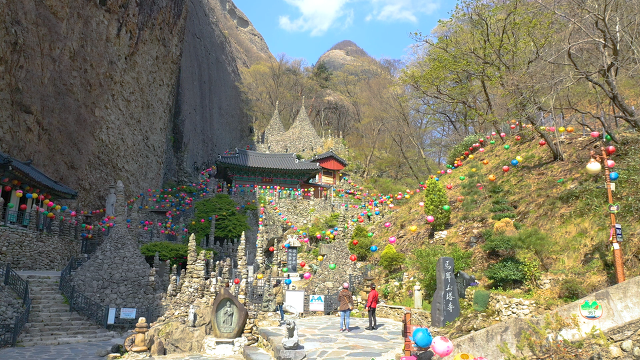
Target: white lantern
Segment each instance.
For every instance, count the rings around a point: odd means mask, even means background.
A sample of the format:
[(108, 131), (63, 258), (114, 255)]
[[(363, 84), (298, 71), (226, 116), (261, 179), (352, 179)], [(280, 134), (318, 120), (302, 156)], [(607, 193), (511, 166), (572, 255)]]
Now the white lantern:
[(598, 174), (601, 170), (601, 164), (594, 159), (592, 158), (588, 163), (586, 167), (587, 172), (592, 175)]

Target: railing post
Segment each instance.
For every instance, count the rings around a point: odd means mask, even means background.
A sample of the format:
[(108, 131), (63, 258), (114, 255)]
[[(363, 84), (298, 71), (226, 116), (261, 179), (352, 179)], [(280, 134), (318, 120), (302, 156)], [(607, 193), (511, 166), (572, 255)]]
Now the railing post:
[(23, 297), (23, 304), (26, 304), (27, 299), (29, 296), (29, 285), (27, 281), (25, 279), (25, 287)]
[(109, 310), (109, 306), (104, 306), (103, 319), (103, 324), (104, 328), (107, 328), (108, 324), (108, 318)]
[(69, 300), (68, 298), (69, 306), (69, 310), (70, 312), (73, 311), (73, 302), (75, 290), (75, 285), (72, 285), (70, 296)]
[(7, 264), (6, 267), (5, 272), (4, 285), (8, 285), (9, 283), (10, 272), (11, 270), (10, 264)]

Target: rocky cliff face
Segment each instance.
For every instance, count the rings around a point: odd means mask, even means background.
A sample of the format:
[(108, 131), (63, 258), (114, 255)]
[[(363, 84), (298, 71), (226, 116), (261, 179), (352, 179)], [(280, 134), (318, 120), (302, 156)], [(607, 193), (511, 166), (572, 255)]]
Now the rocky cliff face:
[(185, 180), (195, 173), (213, 164), (216, 155), (232, 148), (248, 145), (251, 138), (251, 121), (243, 112), (241, 94), (238, 84), (241, 80), (238, 67), (249, 67), (254, 63), (272, 56), (264, 40), (244, 15), (230, 0), (189, 0), (189, 14), (187, 20), (174, 117), (173, 115), (171, 141), (168, 145), (165, 173), (165, 178)]
[[(211, 156), (223, 149), (242, 145), (249, 132), (249, 120), (241, 113), (237, 67), (249, 64), (267, 49), (261, 37), (231, 2), (216, 0), (158, 0), (140, 1), (118, 0), (0, 0), (0, 138), (0, 150), (20, 159), (34, 159), (33, 164), (55, 179), (78, 190), (80, 203), (84, 209), (103, 207), (108, 185), (119, 177), (133, 194), (149, 187), (159, 187), (163, 181), (177, 177), (185, 178), (195, 172), (194, 164), (201, 166), (213, 160)], [(232, 42), (226, 34), (240, 33)]]

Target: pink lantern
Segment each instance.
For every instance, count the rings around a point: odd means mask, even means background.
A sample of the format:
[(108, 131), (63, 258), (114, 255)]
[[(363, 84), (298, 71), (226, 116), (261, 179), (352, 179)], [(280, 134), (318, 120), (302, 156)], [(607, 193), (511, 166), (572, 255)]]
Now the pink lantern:
[(496, 134), (496, 132), (492, 132), (491, 135), (491, 136), (495, 136)]
[(437, 355), (441, 357), (445, 357), (451, 354), (453, 350), (453, 343), (447, 338), (442, 336), (438, 336), (433, 339), (431, 346), (432, 351)]
[(77, 215), (75, 211), (72, 211), (70, 215), (73, 217), (75, 217)]
[(500, 135), (502, 138), (506, 137), (506, 134), (505, 133), (501, 133)]
[(484, 152), (486, 150), (484, 148), (480, 148), (479, 150), (480, 152)]
[(431, 223), (435, 221), (433, 220), (435, 220), (433, 216), (429, 215), (428, 217), (427, 215), (427, 219), (426, 217), (427, 222)]
[(389, 238), (389, 243), (392, 244), (396, 243), (396, 239), (397, 240), (395, 236), (393, 236)]
[(311, 278), (311, 274), (308, 272), (304, 274), (303, 277), (306, 281), (307, 280)]
[(391, 223), (389, 222), (387, 222), (383, 225), (387, 228), (389, 228), (391, 225)]
[(593, 132), (591, 132), (591, 137), (596, 138), (600, 136), (600, 133), (595, 131)]
[(421, 207), (424, 207), (424, 202), (419, 202), (419, 204), (417, 204)]
[(448, 173), (446, 174), (451, 174), (452, 172), (451, 168), (450, 170), (449, 168), (446, 172)]
[(555, 127), (550, 127), (549, 130), (551, 132), (555, 132), (556, 128), (555, 130)]
[(612, 168), (615, 166), (615, 162), (612, 160), (607, 160), (607, 167)]

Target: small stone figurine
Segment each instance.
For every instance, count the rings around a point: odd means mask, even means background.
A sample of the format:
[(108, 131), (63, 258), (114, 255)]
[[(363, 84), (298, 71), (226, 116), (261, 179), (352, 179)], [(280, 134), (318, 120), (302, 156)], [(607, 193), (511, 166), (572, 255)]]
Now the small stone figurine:
[(136, 325), (135, 332), (136, 332), (135, 337), (135, 341), (134, 346), (130, 349), (134, 352), (144, 352), (148, 351), (145, 342), (145, 333), (149, 331), (149, 326), (146, 322), (146, 317), (140, 317)]
[(196, 319), (196, 314), (194, 305), (190, 305), (190, 308), (188, 314), (188, 326), (191, 327), (195, 327)]
[(282, 345), (284, 349), (289, 350), (296, 350), (299, 345), (299, 340), (297, 328), (295, 322), (291, 320), (286, 320), (285, 325), (285, 336), (282, 340)]

